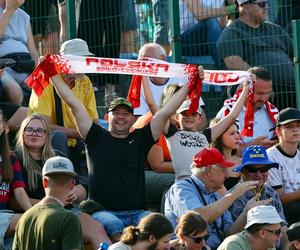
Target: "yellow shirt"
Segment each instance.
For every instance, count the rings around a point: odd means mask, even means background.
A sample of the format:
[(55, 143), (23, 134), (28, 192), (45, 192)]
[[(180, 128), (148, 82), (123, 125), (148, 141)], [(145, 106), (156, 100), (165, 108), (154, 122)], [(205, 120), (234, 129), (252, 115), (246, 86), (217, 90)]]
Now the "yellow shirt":
[[(39, 98), (33, 90), (30, 98), (28, 110), (28, 114), (37, 113), (50, 117), (52, 123), (57, 125), (56, 116), (54, 89), (50, 79), (50, 84), (45, 88), (41, 96)], [(86, 108), (92, 120), (98, 119), (98, 115), (96, 107), (96, 102), (93, 87), (90, 79), (86, 76), (83, 77), (75, 80), (75, 84), (72, 91), (77, 98)], [(62, 106), (62, 111), (63, 117), (64, 127), (69, 128), (76, 129), (75, 120), (69, 107), (61, 100)], [(69, 146), (76, 146), (76, 140), (69, 139)]]

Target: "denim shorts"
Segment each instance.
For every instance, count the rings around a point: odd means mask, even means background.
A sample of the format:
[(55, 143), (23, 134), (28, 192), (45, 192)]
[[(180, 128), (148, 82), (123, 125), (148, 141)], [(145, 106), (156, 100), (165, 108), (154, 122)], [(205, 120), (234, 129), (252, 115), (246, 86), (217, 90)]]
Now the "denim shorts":
[(13, 216), (15, 215), (13, 211), (7, 210), (1, 210), (0, 213), (0, 249), (6, 249), (5, 246), (4, 241), (4, 237), (7, 230), (9, 226)]
[(118, 233), (122, 233), (124, 228), (131, 225), (136, 226), (143, 217), (147, 216), (151, 212), (144, 210), (128, 210), (124, 211), (100, 211), (93, 214), (92, 213), (92, 218), (99, 222), (103, 225), (105, 230), (109, 237), (111, 237), (116, 234)]
[(121, 14), (120, 18), (121, 26), (121, 30), (124, 31), (136, 30), (137, 28), (137, 18), (135, 8), (134, 0), (122, 0), (121, 3)]

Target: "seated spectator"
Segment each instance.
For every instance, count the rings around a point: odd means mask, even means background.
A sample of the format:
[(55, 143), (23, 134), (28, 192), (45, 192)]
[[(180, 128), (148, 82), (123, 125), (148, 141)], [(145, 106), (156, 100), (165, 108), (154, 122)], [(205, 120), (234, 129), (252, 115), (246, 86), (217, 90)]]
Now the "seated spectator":
[(292, 108), (287, 108), (280, 111), (276, 127), (276, 132), (278, 136), (279, 143), (267, 150), (270, 160), (277, 162), (279, 165), (279, 169), (271, 169), (269, 172), (268, 184), (274, 188), (278, 193), (282, 202), (287, 221), (290, 224), (300, 221), (300, 215), (299, 211), (300, 207), (300, 184), (299, 180), (300, 176), (300, 152), (297, 148), (300, 141), (300, 111)]
[(1, 110), (0, 111), (0, 202), (0, 225), (1, 229), (0, 242), (0, 249), (7, 249), (11, 248), (11, 238), (14, 234), (16, 224), (19, 219), (21, 215), (9, 210), (8, 209), (8, 203), (11, 197), (14, 196), (16, 200), (22, 211), (26, 211), (28, 209), (32, 206), (29, 198), (26, 193), (24, 189), (25, 188), (19, 163), (16, 157), (10, 150), (8, 142), (7, 134), (7, 130), (6, 126)]
[(274, 85), (275, 93), (281, 93), (275, 97), (275, 104), (281, 108), (288, 106), (296, 106), (294, 91), (295, 93), (295, 79), (293, 63), (293, 46), (292, 41), (288, 34), (278, 25), (265, 21), (268, 13), (268, 4), (266, 0), (238, 0), (240, 14), (239, 18), (233, 21), (232, 24), (225, 28), (221, 34), (217, 44), (219, 60), (224, 64), (227, 69), (242, 70), (247, 70), (251, 67), (256, 66), (266, 67), (272, 76)]
[[(42, 179), (42, 168), (45, 162), (56, 154), (51, 146), (49, 125), (43, 116), (33, 114), (26, 118), (22, 123), (17, 136), (16, 153), (20, 161), (22, 171), (26, 185), (26, 190), (33, 204), (38, 202), (45, 197)], [(101, 241), (105, 241), (111, 243), (102, 226), (102, 225), (92, 219), (88, 214), (79, 212), (76, 210), (75, 212), (79, 219), (82, 227), (84, 241), (91, 244), (95, 250)], [(64, 204), (67, 205), (79, 203), (87, 197), (86, 189), (80, 184), (76, 184), (69, 193)]]
[[(236, 8), (235, 1), (231, 0), (229, 6), (225, 6), (224, 0), (217, 0), (219, 1), (212, 0), (179, 0), (180, 16), (181, 41), (182, 45), (182, 54), (185, 56), (191, 56), (212, 55), (215, 63), (218, 64), (216, 45), (217, 42), (221, 33), (222, 28), (220, 23), (218, 17), (224, 16), (229, 14), (233, 14)], [(208, 51), (204, 48), (206, 43), (208, 47)]]
[(263, 205), (252, 208), (248, 211), (247, 216), (247, 223), (244, 228), (245, 230), (237, 234), (227, 237), (218, 248), (218, 250), (237, 250), (235, 249), (244, 250), (257, 249), (266, 250), (271, 249), (275, 250), (276, 243), (281, 236), (281, 229), (284, 222), (278, 214), (276, 210), (273, 206), (267, 206)]
[[(224, 185), (227, 191), (228, 190), (230, 189), (234, 186), (239, 182), (240, 178), (240, 173), (239, 173), (232, 171), (232, 168), (233, 168), (237, 165), (241, 165), (241, 160), (236, 154), (237, 149), (240, 147), (241, 139), (239, 130), (238, 126), (236, 122), (234, 122), (225, 130), (223, 134), (222, 134), (217, 138), (215, 140), (211, 145), (216, 148), (223, 154), (225, 159), (228, 160), (235, 162), (237, 164), (231, 168), (228, 168), (227, 171), (229, 176), (230, 177), (225, 180)], [(215, 118), (210, 122), (210, 126), (212, 126), (220, 121), (220, 119), (219, 118)]]
[[(256, 77), (254, 89), (253, 107), (254, 111), (254, 117), (253, 136), (241, 136), (242, 143), (240, 148), (238, 151), (238, 155), (241, 155), (243, 148), (253, 145), (261, 145), (266, 148), (270, 147), (276, 143), (276, 140), (271, 140), (274, 139), (275, 133), (274, 127), (276, 122), (275, 118), (278, 112), (277, 108), (271, 103), (269, 101), (272, 95), (273, 95), (272, 80), (270, 73), (265, 69), (261, 67), (254, 67), (248, 70), (248, 71)], [(218, 112), (217, 117), (220, 118), (224, 117), (230, 110), (232, 106), (236, 101), (236, 99), (239, 95), (240, 90), (237, 91), (234, 97), (224, 101), (224, 105), (222, 109)], [(238, 116), (237, 122), (240, 132), (241, 132), (244, 127), (244, 122), (247, 104), (248, 101), (245, 101), (244, 106)]]
[(76, 175), (71, 161), (66, 158), (57, 156), (49, 159), (44, 164), (42, 173), (43, 177), (43, 185), (46, 195), (40, 202), (26, 212), (24, 214), (18, 222), (14, 239), (13, 249), (60, 249), (83, 249), (83, 241), (80, 223), (76, 215), (71, 212), (64, 209), (64, 203), (74, 186), (74, 178)]
[[(266, 184), (268, 177), (268, 173), (270, 169), (274, 168), (278, 168), (278, 163), (269, 160), (266, 151), (262, 146), (255, 145), (244, 149), (242, 159), (242, 164), (233, 170), (242, 174), (242, 181), (257, 181), (259, 182), (254, 189), (250, 190), (246, 192), (230, 206), (229, 210), (231, 214), (234, 221), (238, 218), (238, 216), (242, 213), (244, 208), (248, 201), (254, 197), (259, 200), (265, 200), (267, 204), (275, 207), (282, 220), (285, 221), (285, 217), (280, 199), (278, 194), (273, 188)], [(287, 238), (285, 232), (288, 228), (284, 225), (282, 228), (283, 235), (282, 240), (280, 243), (282, 245), (282, 249), (285, 249), (287, 242)]]
[(205, 220), (201, 216), (201, 215), (193, 211), (191, 211), (186, 213), (179, 218), (178, 224), (176, 228), (176, 233), (177, 239), (171, 242), (171, 250), (183, 250), (181, 249), (190, 250), (207, 249), (205, 241), (208, 237), (207, 228), (207, 224)]
[(110, 246), (108, 250), (126, 250), (130, 249), (149, 250), (149, 249), (162, 250), (169, 249), (170, 245), (169, 242), (174, 231), (172, 225), (164, 215), (157, 213), (153, 213), (148, 215), (141, 220), (137, 226), (130, 226), (124, 229), (123, 233), (121, 237), (121, 241)]
[(291, 243), (289, 250), (299, 250), (300, 248), (300, 222), (299, 222), (292, 224), (287, 231), (287, 235), (289, 240)]
[[(68, 137), (68, 141), (69, 151), (66, 145), (66, 140), (65, 142), (60, 139), (59, 141), (55, 140), (52, 141), (54, 148), (61, 151), (72, 160), (78, 174), (86, 174), (81, 172), (80, 165), (80, 159), (84, 150), (84, 146), (76, 127), (75, 121), (73, 119), (70, 110), (65, 103), (60, 101), (55, 90), (50, 83), (43, 92), (41, 96), (37, 96), (33, 90), (29, 102), (29, 114), (38, 113), (44, 116), (49, 122), (52, 133), (65, 133), (64, 137)], [(96, 102), (92, 84), (88, 76), (81, 74), (62, 74), (62, 79), (72, 90), (76, 97), (87, 109), (92, 120), (97, 121), (98, 119), (98, 115), (96, 107)], [(89, 56), (93, 55), (89, 50), (86, 42), (80, 39), (73, 39), (65, 42), (61, 45), (60, 52), (61, 55)]]
[(0, 58), (11, 58), (16, 61), (16, 65), (11, 68), (9, 67), (5, 69), (5, 72), (1, 79), (4, 85), (9, 86), (6, 88), (13, 88), (13, 94), (9, 96), (10, 100), (15, 104), (21, 105), (23, 98), (23, 94), (19, 84), (23, 85), (24, 81), (37, 64), (39, 55), (35, 46), (30, 23), (30, 18), (28, 14), (19, 8), (25, 1), (9, 0), (0, 0), (0, 24), (1, 28), (0, 35)]
[(180, 126), (180, 130), (170, 122), (168, 132), (165, 134), (172, 159), (176, 179), (181, 179), (190, 176), (191, 172), (189, 166), (191, 165), (193, 157), (198, 151), (206, 147), (219, 136), (233, 123), (240, 112), (247, 97), (249, 88), (247, 82), (245, 82), (242, 94), (228, 115), (213, 126), (205, 129), (201, 132), (197, 132), (202, 119), (202, 112), (201, 107), (198, 107), (198, 111), (192, 114), (187, 114), (187, 110), (189, 109), (190, 101), (186, 100), (177, 111), (176, 118)]
[(262, 203), (264, 201), (256, 202), (255, 198), (249, 201), (239, 219), (234, 222), (228, 209), (231, 204), (248, 190), (253, 189), (258, 182), (254, 181), (244, 182), (237, 185), (233, 192), (223, 197), (216, 191), (223, 187), (224, 181), (228, 176), (226, 168), (231, 167), (236, 164), (234, 162), (225, 160), (223, 155), (216, 148), (205, 148), (195, 155), (194, 160), (191, 166), (193, 175), (189, 178), (176, 181), (169, 190), (166, 195), (165, 208), (165, 215), (172, 223), (174, 228), (176, 227), (178, 218), (187, 212), (193, 210), (199, 213), (208, 223), (208, 229), (209, 237), (206, 244), (214, 250), (223, 241), (223, 236), (235, 233), (242, 229), (244, 225), (243, 221), (246, 217), (246, 213), (251, 206)]

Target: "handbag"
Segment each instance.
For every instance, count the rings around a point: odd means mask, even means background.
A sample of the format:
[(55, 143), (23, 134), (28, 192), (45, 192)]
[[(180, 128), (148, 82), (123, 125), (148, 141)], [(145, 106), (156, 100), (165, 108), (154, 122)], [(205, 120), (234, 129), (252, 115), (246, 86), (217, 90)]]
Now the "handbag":
[(15, 71), (19, 73), (32, 73), (35, 68), (35, 62), (32, 58), (30, 54), (31, 53), (21, 52), (19, 53), (15, 53), (9, 54), (1, 58), (6, 58), (13, 59), (17, 63), (13, 66), (10, 67)]

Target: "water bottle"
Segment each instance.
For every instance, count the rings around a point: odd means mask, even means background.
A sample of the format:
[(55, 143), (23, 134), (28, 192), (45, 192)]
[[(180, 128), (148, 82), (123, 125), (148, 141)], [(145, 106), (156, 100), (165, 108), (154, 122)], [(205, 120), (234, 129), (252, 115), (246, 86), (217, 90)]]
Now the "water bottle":
[(99, 244), (99, 248), (96, 250), (107, 250), (109, 246), (108, 243), (104, 242), (102, 242)]

